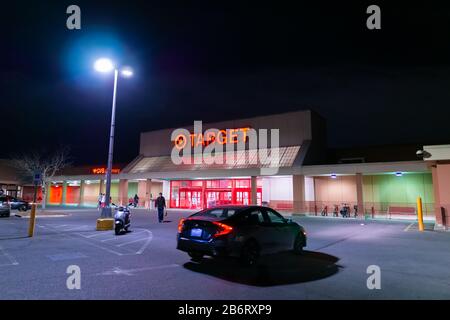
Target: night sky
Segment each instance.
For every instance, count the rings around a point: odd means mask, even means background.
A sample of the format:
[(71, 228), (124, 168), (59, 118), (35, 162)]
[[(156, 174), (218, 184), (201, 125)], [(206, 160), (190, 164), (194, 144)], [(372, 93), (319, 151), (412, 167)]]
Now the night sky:
[[(139, 132), (192, 124), (193, 120), (215, 121), (312, 108), (327, 120), (329, 145), (333, 147), (411, 143), (450, 143), (450, 5), (440, 2), (391, 1), (391, 6), (384, 2), (348, 1), (169, 1), (18, 1), (1, 7), (0, 111), (2, 144), (0, 158), (7, 158), (17, 152), (70, 146), (74, 164), (101, 164), (106, 162), (112, 93), (112, 76), (95, 73), (92, 69), (93, 60), (98, 56), (110, 55), (135, 69), (135, 77), (128, 79), (119, 79), (116, 131), (115, 162), (128, 163), (139, 153)], [(67, 30), (66, 25), (66, 7), (76, 3), (82, 10), (82, 30)], [(367, 30), (366, 25), (366, 9), (371, 3), (381, 6), (382, 30)]]

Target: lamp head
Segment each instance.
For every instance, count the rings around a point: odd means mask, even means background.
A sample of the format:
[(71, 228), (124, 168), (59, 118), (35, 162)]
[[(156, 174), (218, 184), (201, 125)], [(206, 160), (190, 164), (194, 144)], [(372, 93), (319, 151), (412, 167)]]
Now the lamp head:
[(121, 75), (125, 77), (129, 77), (133, 76), (133, 70), (129, 67), (123, 67), (121, 71)]
[(97, 60), (96, 61), (94, 64), (94, 69), (99, 72), (103, 72), (104, 73), (112, 71), (114, 69), (114, 65), (112, 61), (110, 59), (106, 58), (101, 58)]

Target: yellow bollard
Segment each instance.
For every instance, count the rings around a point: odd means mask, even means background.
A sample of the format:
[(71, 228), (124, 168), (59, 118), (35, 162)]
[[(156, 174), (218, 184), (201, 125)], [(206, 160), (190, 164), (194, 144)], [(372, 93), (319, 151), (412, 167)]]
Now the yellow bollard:
[(417, 207), (418, 223), (418, 227), (420, 232), (422, 232), (424, 231), (423, 214), (422, 205), (422, 201), (421, 197), (418, 197), (417, 200)]
[(28, 237), (33, 237), (34, 233), (35, 223), (36, 205), (34, 202), (32, 205), (30, 216), (29, 227), (28, 233)]

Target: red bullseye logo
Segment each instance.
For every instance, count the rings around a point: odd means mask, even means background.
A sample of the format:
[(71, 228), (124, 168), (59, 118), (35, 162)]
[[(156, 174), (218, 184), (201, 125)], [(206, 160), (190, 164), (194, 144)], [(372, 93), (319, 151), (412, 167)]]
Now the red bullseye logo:
[(184, 135), (181, 134), (177, 136), (175, 140), (175, 147), (180, 150), (184, 148), (186, 146), (187, 140)]

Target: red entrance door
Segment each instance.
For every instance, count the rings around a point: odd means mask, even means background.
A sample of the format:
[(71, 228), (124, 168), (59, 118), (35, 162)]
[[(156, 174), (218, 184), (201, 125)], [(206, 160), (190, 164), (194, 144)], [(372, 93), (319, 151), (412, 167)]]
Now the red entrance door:
[(179, 194), (179, 208), (190, 209), (201, 209), (202, 207), (202, 194), (201, 190), (184, 189), (180, 189)]
[[(249, 188), (240, 188), (235, 191), (235, 204), (249, 205), (251, 202), (251, 189)], [(261, 206), (261, 202), (262, 192), (261, 188), (257, 188), (257, 204)]]
[(228, 205), (233, 203), (232, 194), (232, 192), (228, 190), (224, 191), (220, 190), (221, 191), (208, 191), (206, 192), (207, 206), (208, 208), (221, 205)]

